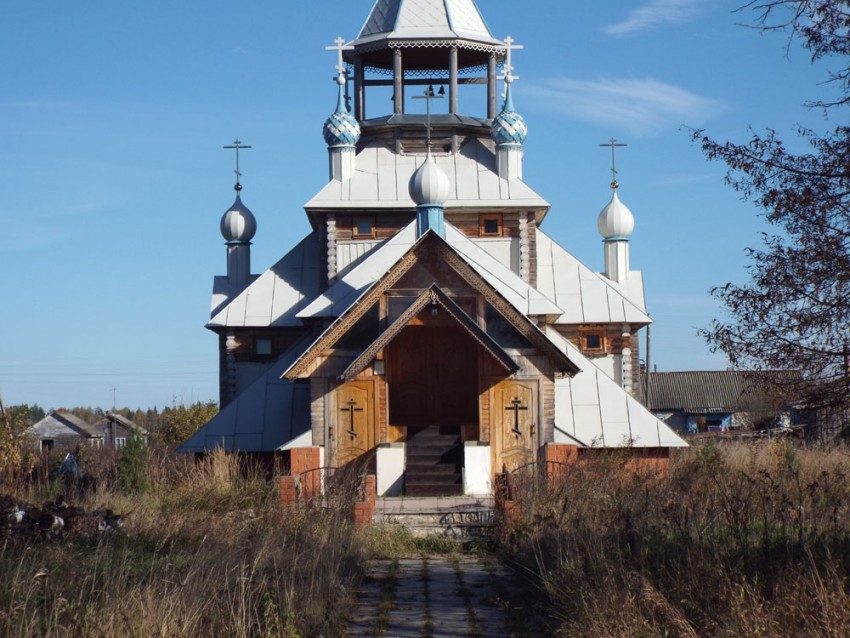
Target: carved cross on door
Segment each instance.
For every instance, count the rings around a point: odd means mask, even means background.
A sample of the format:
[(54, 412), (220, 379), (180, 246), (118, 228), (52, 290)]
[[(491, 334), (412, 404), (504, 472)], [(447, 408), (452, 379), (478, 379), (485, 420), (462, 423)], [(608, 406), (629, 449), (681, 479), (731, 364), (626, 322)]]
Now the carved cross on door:
[(346, 404), (346, 407), (340, 408), (340, 412), (349, 412), (349, 428), (347, 431), (352, 441), (358, 436), (354, 429), (354, 422), (355, 412), (363, 412), (363, 408), (357, 408), (357, 402), (353, 400), (349, 400)]
[(505, 411), (514, 411), (514, 424), (512, 431), (515, 435), (518, 438), (523, 434), (519, 428), (519, 411), (528, 411), (528, 407), (522, 405), (522, 401), (518, 398), (514, 397), (511, 402), (511, 406), (505, 406)]

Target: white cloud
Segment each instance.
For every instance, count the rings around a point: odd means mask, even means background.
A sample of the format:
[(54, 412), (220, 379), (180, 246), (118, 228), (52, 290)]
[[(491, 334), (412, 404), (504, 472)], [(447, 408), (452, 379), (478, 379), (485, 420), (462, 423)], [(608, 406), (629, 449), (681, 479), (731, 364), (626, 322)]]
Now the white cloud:
[(651, 0), (650, 2), (629, 12), (625, 19), (619, 22), (605, 26), (602, 31), (609, 35), (619, 36), (654, 29), (663, 25), (680, 24), (693, 20), (700, 12), (704, 3), (704, 0)]
[(540, 98), (532, 103), (579, 120), (620, 127), (637, 136), (650, 135), (686, 124), (697, 127), (721, 109), (722, 105), (719, 101), (698, 95), (676, 86), (652, 79), (618, 79), (578, 80), (567, 78), (556, 78), (544, 85), (526, 85), (524, 92)]

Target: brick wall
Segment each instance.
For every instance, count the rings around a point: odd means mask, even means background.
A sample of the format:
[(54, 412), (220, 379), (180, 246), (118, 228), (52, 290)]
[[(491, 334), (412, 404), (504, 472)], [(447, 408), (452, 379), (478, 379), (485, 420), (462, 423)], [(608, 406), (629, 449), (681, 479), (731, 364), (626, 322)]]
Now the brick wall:
[(376, 498), (376, 475), (367, 475), (364, 480), (364, 490), (360, 497), (354, 504), (354, 524), (355, 528), (363, 528), (361, 527), (372, 525), (374, 517)]

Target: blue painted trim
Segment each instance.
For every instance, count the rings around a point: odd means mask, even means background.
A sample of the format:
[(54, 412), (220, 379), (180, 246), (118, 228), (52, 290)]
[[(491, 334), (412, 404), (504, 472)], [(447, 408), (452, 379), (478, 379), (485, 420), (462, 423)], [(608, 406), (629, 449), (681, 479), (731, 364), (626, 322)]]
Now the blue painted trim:
[(628, 242), (630, 238), (626, 237), (609, 237), (611, 238), (607, 238), (603, 239), (603, 243), (624, 242)]
[(417, 216), (416, 220), (417, 226), (417, 239), (430, 230), (438, 234), (441, 238), (445, 239), (445, 229), (444, 210), (442, 205), (430, 204), (421, 204), (417, 206)]

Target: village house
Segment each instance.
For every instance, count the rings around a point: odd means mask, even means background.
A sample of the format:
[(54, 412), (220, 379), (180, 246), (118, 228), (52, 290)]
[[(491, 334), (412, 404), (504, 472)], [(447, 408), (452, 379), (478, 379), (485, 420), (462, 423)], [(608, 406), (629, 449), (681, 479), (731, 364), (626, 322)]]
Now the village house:
[(119, 414), (107, 411), (102, 419), (96, 422), (93, 427), (99, 432), (103, 438), (105, 447), (119, 450), (124, 448), (131, 436), (135, 435), (145, 441), (148, 439), (148, 433), (146, 429), (140, 426), (130, 419)]
[(46, 416), (25, 430), (21, 435), (35, 442), (38, 450), (45, 452), (55, 450), (71, 451), (78, 446), (86, 446), (94, 448), (101, 448), (104, 444), (104, 437), (102, 432), (90, 424), (68, 412), (61, 410), (51, 410)]
[(645, 401), (654, 414), (679, 433), (688, 434), (788, 428), (801, 425), (807, 418), (812, 425), (814, 418), (810, 411), (801, 411), (782, 389), (801, 378), (798, 371), (749, 371), (727, 370), (722, 371), (691, 371), (653, 372), (648, 375), (648, 384), (644, 382)]
[[(375, 476), (377, 496), (493, 495), (496, 475), (544, 460), (566, 462), (587, 450), (629, 448), (638, 457), (664, 464), (671, 449), (687, 444), (642, 404), (639, 395), (638, 331), (652, 323), (645, 305), (642, 275), (629, 264), (629, 240), (635, 218), (619, 198), (617, 180), (601, 213), (586, 211), (586, 224), (596, 223), (603, 240), (602, 272), (582, 264), (543, 230), (551, 205), (524, 180), (523, 147), (528, 130), (513, 93), (515, 41), (494, 38), (472, 0), (377, 0), (357, 38), (337, 41), (337, 105), (322, 130), (328, 151), (328, 183), (304, 205), (312, 231), (259, 276), (251, 273), (250, 248), (258, 224), (242, 200), (238, 181), (235, 201), (220, 220), (227, 253), (227, 274), (214, 279), (210, 329), (219, 336), (221, 412), (181, 446), (180, 451), (202, 453), (215, 449), (285, 458), (293, 475), (354, 465)], [(470, 85), (486, 86), (486, 98), (461, 113), (459, 94)], [(385, 101), (369, 101), (372, 90), (393, 87), (391, 113), (384, 112)], [(408, 112), (416, 97), (426, 114)]]

